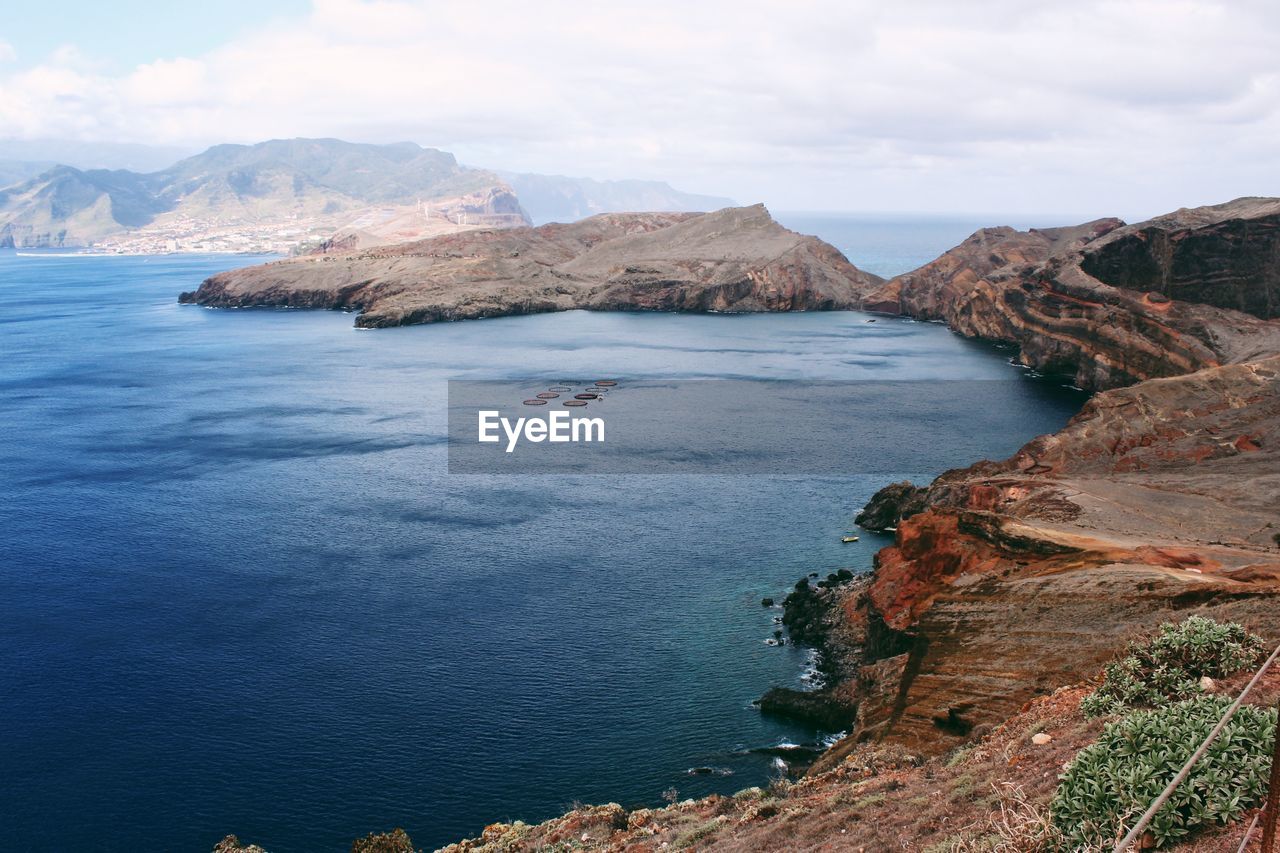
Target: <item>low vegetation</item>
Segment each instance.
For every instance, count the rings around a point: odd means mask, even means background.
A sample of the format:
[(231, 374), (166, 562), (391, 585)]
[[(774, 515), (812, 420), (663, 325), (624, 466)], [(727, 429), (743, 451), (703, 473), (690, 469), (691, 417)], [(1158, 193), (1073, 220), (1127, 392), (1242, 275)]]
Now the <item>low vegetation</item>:
[[(1225, 678), (1256, 667), (1263, 655), (1263, 641), (1239, 625), (1193, 616), (1178, 624), (1164, 624), (1150, 639), (1130, 645), (1126, 656), (1106, 667), (1102, 685), (1080, 703), (1086, 717), (1115, 716), (1095, 743), (1080, 750), (1068, 766), (1049, 808), (1057, 837), (1047, 848), (1071, 851), (1108, 848), (1157, 797), (1232, 704), (1230, 697), (1208, 695), (1209, 679)], [(1276, 711), (1246, 705), (1241, 708), (1150, 824), (1150, 833), (1157, 848), (1184, 838), (1200, 827), (1234, 821), (1264, 797), (1276, 728)]]
[[(1201, 696), (1155, 710), (1135, 711), (1107, 725), (1098, 741), (1080, 751), (1065, 772), (1050, 808), (1054, 825), (1061, 835), (1060, 849), (1074, 851), (1116, 841), (1135, 817), (1146, 810), (1208, 734), (1232, 702), (1229, 697)], [(1244, 705), (1149, 825), (1157, 847), (1181, 839), (1200, 826), (1235, 821), (1248, 809), (1260, 803), (1265, 794), (1276, 727), (1276, 710)]]
[(1133, 708), (1152, 708), (1204, 694), (1202, 678), (1222, 678), (1258, 664), (1263, 656), (1263, 640), (1236, 623), (1221, 623), (1205, 617), (1192, 616), (1179, 624), (1165, 623), (1150, 640), (1131, 645), (1126, 656), (1106, 667), (1102, 686), (1084, 701), (1081, 709), (1090, 717), (1114, 715)]

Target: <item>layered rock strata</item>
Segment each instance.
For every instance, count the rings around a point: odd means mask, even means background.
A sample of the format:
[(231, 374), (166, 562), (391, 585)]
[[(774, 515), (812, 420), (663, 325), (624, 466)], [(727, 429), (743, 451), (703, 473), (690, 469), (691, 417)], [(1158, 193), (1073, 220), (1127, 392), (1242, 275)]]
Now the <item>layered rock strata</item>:
[[(819, 772), (864, 740), (881, 740), (930, 754), (943, 751), (1006, 719), (1033, 696), (1090, 676), (1140, 631), (1194, 612), (1242, 622), (1271, 640), (1280, 640), (1280, 324), (1267, 319), (1275, 285), (1272, 241), (1280, 203), (1248, 199), (1212, 208), (1185, 210), (1132, 227), (1105, 220), (1072, 229), (1025, 232), (987, 228), (927, 267), (889, 282), (868, 300), (895, 298), (898, 311), (947, 322), (962, 333), (1018, 343), (1024, 360), (1038, 368), (1067, 368), (1084, 386), (1113, 388), (1094, 396), (1062, 431), (1035, 439), (1007, 460), (946, 472), (925, 489), (898, 483), (880, 490), (858, 519), (870, 528), (897, 530), (895, 544), (878, 552), (870, 578), (826, 593), (827, 654), (843, 664), (843, 675), (826, 693), (853, 718), (851, 735), (815, 766)], [(1128, 267), (1153, 263), (1160, 258), (1162, 283)], [(1088, 270), (1118, 282), (1153, 287), (1142, 293), (1096, 279)], [(1193, 251), (1202, 251), (1199, 279), (1191, 274)], [(1260, 317), (1223, 307), (1231, 304), (1255, 310)]]
[(1280, 326), (1265, 321), (1276, 316), (1280, 273), (1277, 235), (1280, 224), (1280, 199), (1242, 199), (1223, 205), (1182, 211), (1128, 227), (1117, 219), (1103, 219), (1070, 228), (1017, 230), (1008, 227), (983, 229), (930, 264), (893, 279), (864, 299), (865, 309), (943, 322), (962, 335), (1017, 344), (1021, 362), (1038, 370), (1065, 375), (1082, 389), (1100, 390), (1252, 359), (1280, 350)]

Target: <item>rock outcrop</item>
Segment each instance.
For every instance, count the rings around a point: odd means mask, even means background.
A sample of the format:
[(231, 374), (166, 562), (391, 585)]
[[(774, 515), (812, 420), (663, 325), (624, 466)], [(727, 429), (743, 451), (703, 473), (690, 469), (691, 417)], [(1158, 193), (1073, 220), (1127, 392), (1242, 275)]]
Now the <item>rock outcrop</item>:
[(943, 322), (962, 335), (1017, 344), (1022, 363), (1041, 371), (1069, 376), (1080, 388), (1099, 390), (1256, 358), (1280, 350), (1280, 326), (1265, 321), (1276, 316), (1280, 271), (1276, 226), (1280, 225), (1280, 200), (1243, 199), (1223, 205), (1183, 211), (1129, 227), (1112, 218), (1069, 228), (1018, 231), (1008, 228), (983, 229), (932, 263), (890, 281), (863, 300), (867, 309)]
[(1232, 309), (1268, 319), (1280, 317), (1280, 199), (1243, 198), (1226, 204), (1183, 210), (1136, 225), (1118, 228), (1086, 247), (1080, 264), (1084, 272), (1108, 285), (1157, 294), (1171, 299)]
[(898, 523), (895, 544), (878, 552), (872, 574), (803, 596), (801, 640), (820, 650), (826, 684), (806, 696), (771, 690), (769, 710), (806, 720), (852, 721), (850, 734), (817, 762), (812, 772), (825, 773), (867, 741), (894, 744), (922, 754), (941, 754), (1010, 719), (1031, 698), (1089, 678), (1142, 631), (1195, 612), (1243, 624), (1275, 642), (1280, 636), (1280, 360), (1280, 355), (1254, 362), (1219, 367), (1097, 394), (1062, 431), (1035, 439), (1006, 461), (981, 463), (942, 475), (922, 494), (890, 487), (919, 501), (920, 509)]
[(235, 834), (226, 836), (214, 846), (213, 853), (267, 853), (267, 851), (259, 845), (242, 843)]
[[(1095, 395), (1061, 432), (1034, 439), (1009, 459), (945, 473), (924, 490), (897, 483), (878, 493), (858, 520), (873, 528), (897, 527), (895, 544), (878, 552), (870, 579), (827, 591), (826, 654), (842, 662), (842, 673), (824, 691), (856, 709), (853, 732), (815, 765), (815, 773), (834, 766), (860, 742), (884, 740), (923, 753), (940, 753), (1011, 717), (1029, 698), (1090, 676), (1138, 632), (1193, 611), (1243, 623), (1269, 639), (1280, 639), (1280, 328), (1280, 324), (1224, 306), (1237, 305), (1268, 316), (1275, 285), (1274, 234), (1280, 203), (1251, 199), (1122, 227), (1112, 220), (1056, 231), (983, 230), (932, 264), (890, 282), (869, 298), (879, 306), (949, 323), (961, 333), (1016, 342), (1034, 367), (1067, 369), (1088, 388), (1119, 386)], [(1160, 283), (1129, 268), (1148, 266), (1160, 262)], [(1152, 288), (1144, 293), (1101, 281), (1087, 269), (1121, 283)], [(1193, 254), (1206, 272), (1193, 276)]]
[(883, 487), (874, 494), (862, 511), (858, 513), (854, 520), (856, 524), (868, 530), (881, 531), (894, 531), (902, 521), (923, 510), (927, 489), (918, 487), (907, 481), (903, 481)]
[(837, 250), (816, 238), (795, 234), (776, 223), (762, 205), (703, 214), (604, 214), (574, 224), (458, 234), (349, 254), (298, 258), (219, 274), (205, 281), (196, 292), (182, 294), (179, 301), (217, 307), (276, 306), (359, 310), (358, 327), (378, 327), (575, 309), (748, 312), (857, 308), (863, 295), (883, 281), (854, 267)]

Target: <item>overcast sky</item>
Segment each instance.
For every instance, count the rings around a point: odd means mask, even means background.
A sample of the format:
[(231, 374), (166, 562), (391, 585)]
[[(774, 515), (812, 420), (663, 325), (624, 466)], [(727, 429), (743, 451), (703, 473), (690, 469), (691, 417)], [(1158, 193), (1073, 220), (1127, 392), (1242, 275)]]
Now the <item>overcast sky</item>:
[(371, 143), (410, 140), (451, 151), (468, 164), (523, 171), (667, 180), (683, 189), (724, 195), (781, 209), (1145, 215), (1247, 195), (1280, 195), (1280, 2), (1154, 2), (982, 2), (731, 0), (627, 3), (381, 0), (223, 0), (210, 4), (100, 2), (20, 3), (0, 17), (0, 138), (61, 138), (190, 146), (291, 136), (332, 136)]

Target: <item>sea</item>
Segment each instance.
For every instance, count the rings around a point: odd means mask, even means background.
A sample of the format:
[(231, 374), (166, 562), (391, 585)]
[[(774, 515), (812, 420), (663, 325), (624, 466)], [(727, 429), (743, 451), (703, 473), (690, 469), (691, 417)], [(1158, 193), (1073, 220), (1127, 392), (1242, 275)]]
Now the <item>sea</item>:
[[(858, 543), (842, 543), (853, 515), (879, 486), (1009, 454), (1033, 436), (1060, 428), (1083, 402), (1082, 394), (1010, 364), (1010, 352), (955, 336), (942, 326), (850, 312), (739, 316), (576, 312), (361, 332), (344, 312), (204, 309), (175, 302), (211, 273), (264, 259), (240, 256), (20, 256), (0, 251), (0, 742), (0, 819), (6, 851), (207, 851), (228, 832), (275, 852), (344, 850), (364, 833), (402, 827), (425, 849), (479, 833), (488, 822), (547, 819), (579, 803), (617, 802), (632, 808), (766, 784), (784, 772), (788, 745), (817, 745), (832, 735), (761, 716), (752, 703), (768, 686), (808, 686), (813, 661), (806, 649), (772, 643), (779, 610), (761, 606), (813, 572), (866, 571), (888, 537), (862, 532)], [(1002, 404), (974, 419), (969, 440), (921, 455), (919, 441), (890, 442), (874, 472), (744, 475), (449, 474), (444, 443), (446, 382), (534, 377), (769, 380), (932, 380), (1003, 382)], [(780, 214), (784, 224), (828, 239), (866, 270), (889, 276), (928, 261), (992, 219)], [(855, 443), (873, 413), (845, 401), (838, 412)]]

